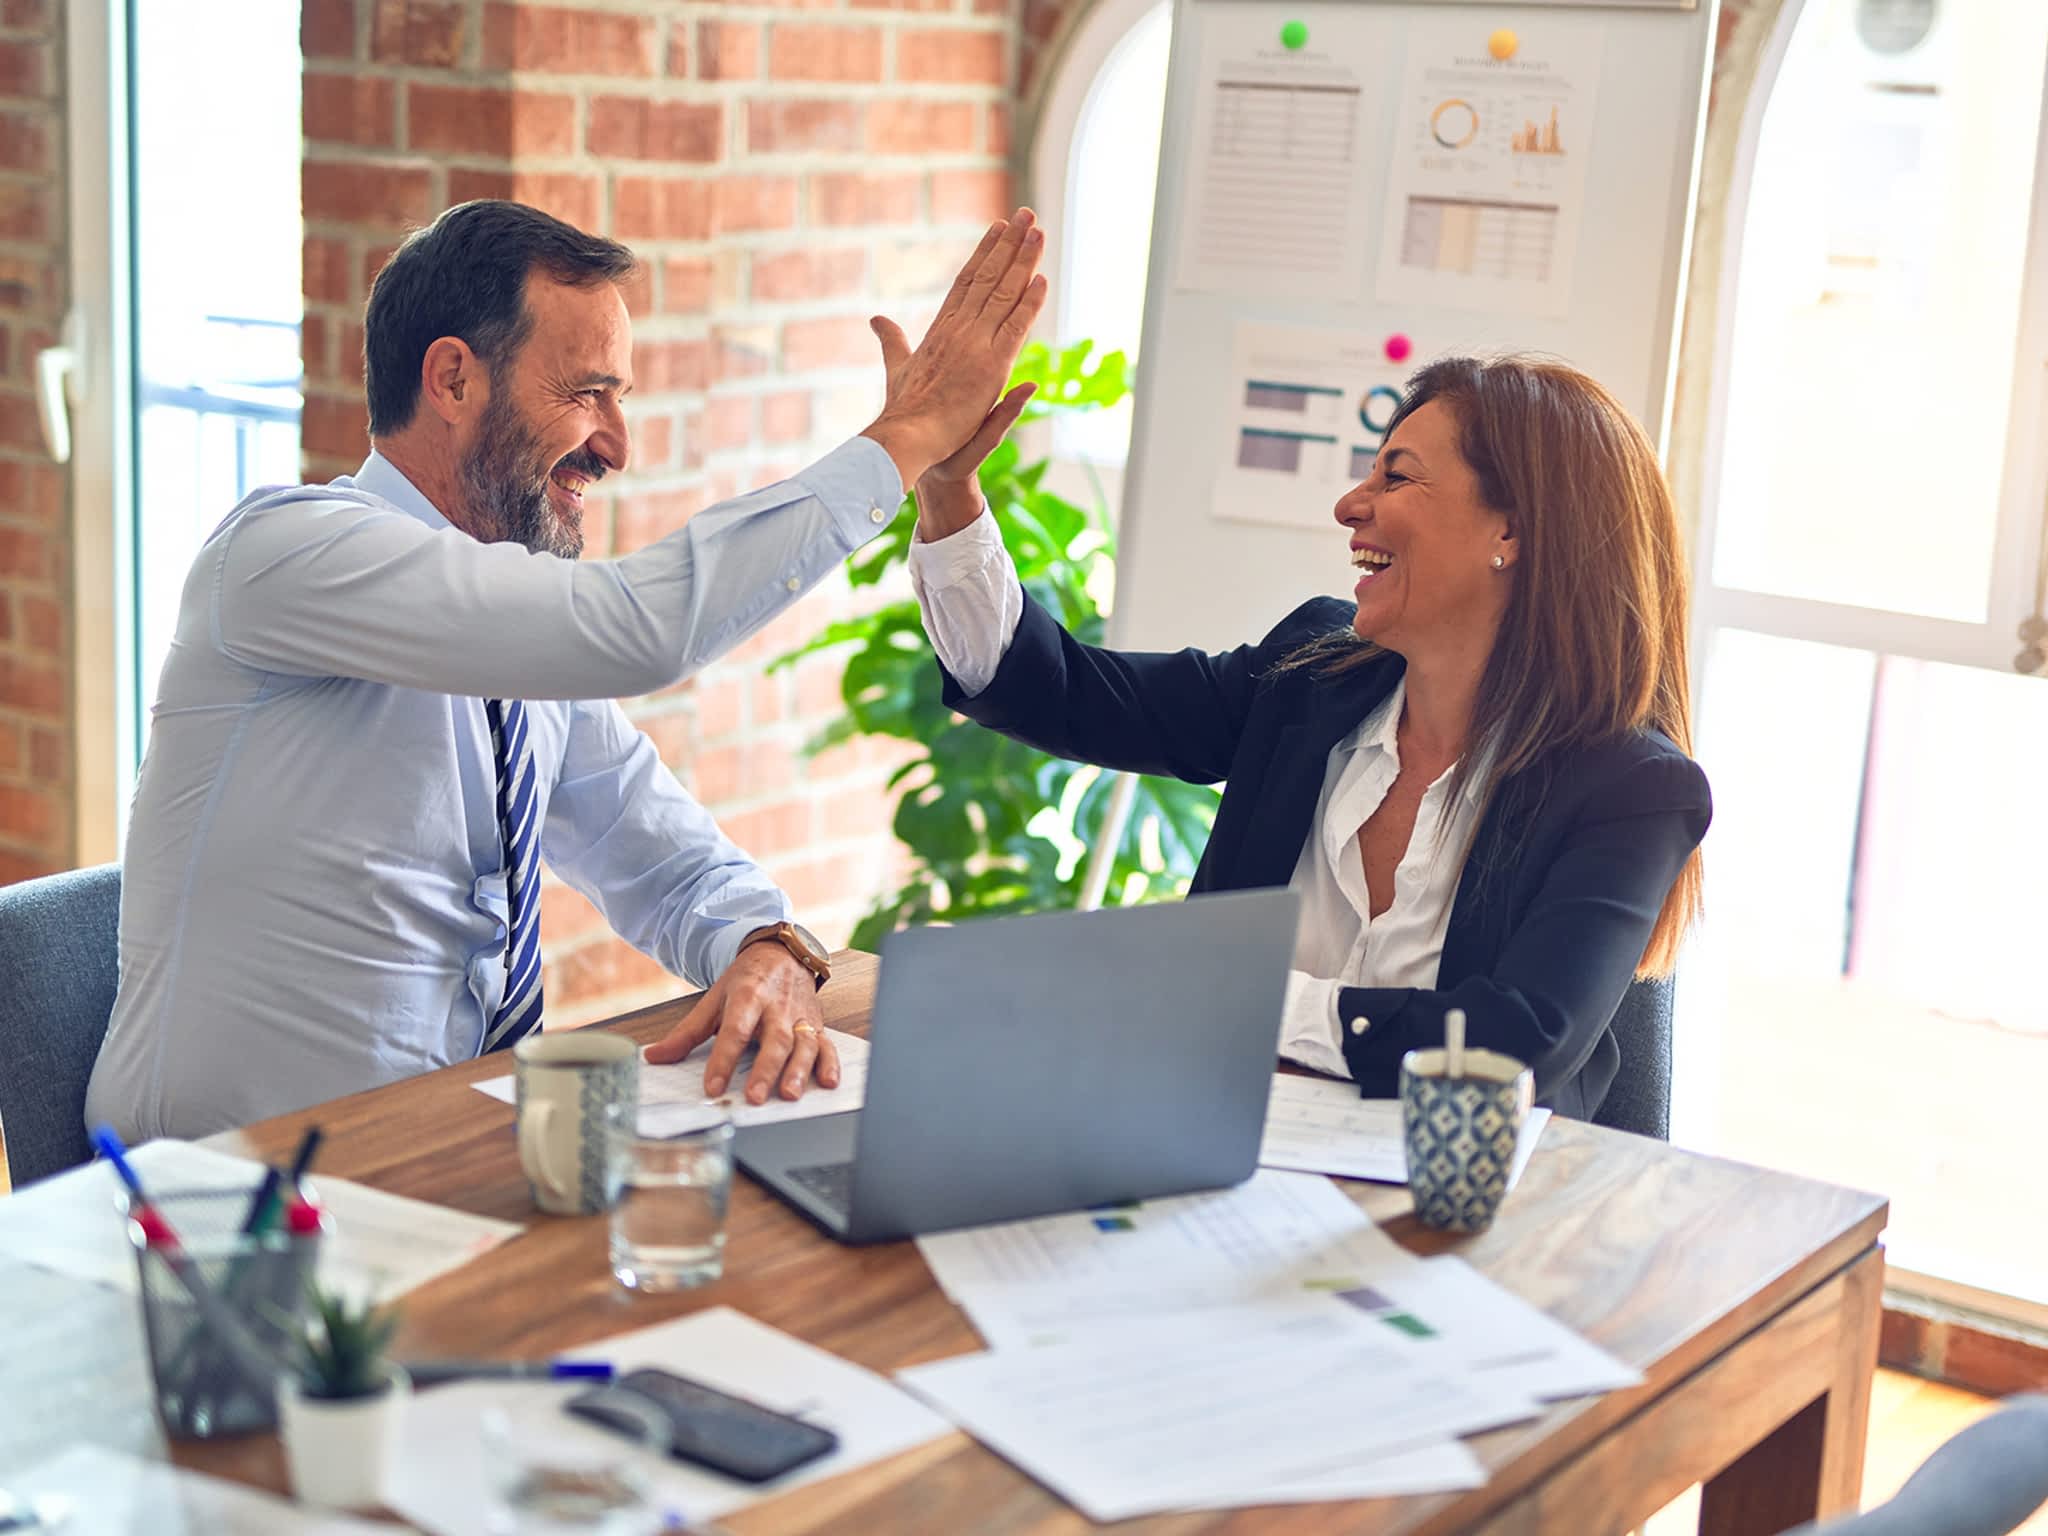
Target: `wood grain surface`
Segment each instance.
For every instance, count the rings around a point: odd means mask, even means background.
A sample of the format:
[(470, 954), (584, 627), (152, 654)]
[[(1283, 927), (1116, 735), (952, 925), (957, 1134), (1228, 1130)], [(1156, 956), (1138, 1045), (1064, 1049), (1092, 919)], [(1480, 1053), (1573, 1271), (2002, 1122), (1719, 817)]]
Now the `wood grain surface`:
[[(1691, 1482), (1707, 1482), (1701, 1527), (1720, 1536), (1762, 1536), (1854, 1505), (1877, 1339), (1886, 1202), (1879, 1197), (1692, 1153), (1555, 1117), (1491, 1232), (1459, 1239), (1419, 1228), (1402, 1188), (1343, 1181), (1339, 1185), (1412, 1251), (1451, 1252), (1644, 1372), (1643, 1387), (1553, 1406), (1537, 1420), (1472, 1439), (1491, 1476), (1482, 1489), (1426, 1497), (1176, 1515), (1126, 1523), (1150, 1534), (1362, 1532), (1362, 1536), (1627, 1532)], [(210, 1139), (219, 1148), (282, 1162), (309, 1121), (325, 1128), (319, 1171), (525, 1226), (522, 1236), (406, 1297), (400, 1354), (536, 1357), (724, 1303), (881, 1373), (979, 1348), (979, 1337), (935, 1285), (912, 1243), (844, 1248), (741, 1175), (734, 1185), (724, 1279), (678, 1297), (633, 1296), (609, 1273), (604, 1217), (547, 1217), (534, 1209), (513, 1148), (513, 1110), (469, 1087), (511, 1067), (496, 1055)], [(752, 1507), (726, 1521), (736, 1533), (997, 1532), (1037, 1536), (1088, 1529), (1086, 1519), (966, 1436), (954, 1435), (903, 1456)], [(287, 1486), (273, 1437), (177, 1448), (179, 1462), (275, 1489)], [(828, 1024), (865, 1033), (877, 969), (872, 956), (843, 953), (823, 995)], [(681, 998), (600, 1026), (652, 1041), (689, 1006)]]

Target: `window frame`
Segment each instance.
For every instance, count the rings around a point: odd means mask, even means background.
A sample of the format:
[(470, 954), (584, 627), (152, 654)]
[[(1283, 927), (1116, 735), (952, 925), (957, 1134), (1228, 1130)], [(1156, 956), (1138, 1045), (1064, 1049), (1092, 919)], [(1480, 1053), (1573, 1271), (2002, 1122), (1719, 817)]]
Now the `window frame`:
[[(1080, 125), (1096, 85), (1121, 46), (1158, 7), (1171, 8), (1173, 0), (1094, 0), (1046, 56), (1026, 137), (1029, 147), (1023, 179), (1027, 194), (1043, 223), (1055, 233), (1040, 264), (1055, 297), (1052, 317), (1040, 323), (1058, 341), (1068, 337), (1062, 273), (1073, 265), (1074, 238), (1068, 212), (1073, 202), (1073, 152)], [(1123, 460), (1076, 459), (1055, 451), (1054, 488), (1064, 483), (1083, 494), (1100, 494), (1113, 511), (1119, 508), (1129, 448)]]
[[(1024, 180), (1035, 209), (1059, 237), (1049, 245), (1040, 264), (1056, 296), (1064, 291), (1058, 279), (1069, 262), (1071, 239), (1066, 215), (1072, 192), (1072, 152), (1082, 115), (1097, 81), (1122, 42), (1158, 6), (1172, 0), (1094, 0), (1045, 59), (1030, 128)], [(1055, 301), (1055, 327), (1064, 311)]]
[(75, 734), (74, 857), (81, 866), (118, 859), (138, 765), (140, 693), (137, 672), (133, 507), (130, 71), (127, 0), (69, 4), (66, 8), (69, 260), (72, 308), (81, 354), (71, 407), (74, 648), (72, 662), (72, 700)]
[(2048, 93), (2037, 126), (2037, 150), (2015, 350), (1997, 532), (1990, 563), (1986, 620), (1980, 623), (1888, 611), (1718, 585), (1713, 570), (1727, 443), (1728, 401), (1741, 273), (1742, 247), (1764, 120), (1807, 0), (1787, 0), (1774, 25), (1744, 109), (1726, 196), (1712, 352), (1718, 364), (1710, 370), (1692, 554), (1694, 691), (1699, 695), (1716, 631), (1726, 628), (1930, 661), (2013, 671), (2020, 624), (2034, 612), (2034, 584), (2048, 543)]

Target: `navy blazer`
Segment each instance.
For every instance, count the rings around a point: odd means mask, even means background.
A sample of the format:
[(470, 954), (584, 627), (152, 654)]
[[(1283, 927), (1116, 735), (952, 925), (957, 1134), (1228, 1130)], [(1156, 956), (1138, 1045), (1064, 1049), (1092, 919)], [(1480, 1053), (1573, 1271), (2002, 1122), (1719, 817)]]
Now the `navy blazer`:
[[(1445, 1010), (1464, 1008), (1470, 1044), (1503, 1052), (1533, 1065), (1538, 1101), (1582, 1120), (1598, 1110), (1620, 1062), (1609, 1025), (1644, 951), (1669, 889), (1708, 828), (1712, 803), (1704, 772), (1660, 732), (1647, 731), (1566, 752), (1500, 782), (1489, 800), (1457, 886), (1434, 988), (1343, 988), (1338, 997), (1343, 1020), (1368, 1019), (1365, 1032), (1343, 1031), (1345, 1059), (1365, 1096), (1396, 1096), (1400, 1058), (1407, 1049), (1441, 1045)], [(1299, 607), (1259, 643), (1227, 652), (1123, 653), (1082, 645), (1027, 595), (1020, 625), (991, 685), (969, 698), (949, 673), (943, 681), (946, 705), (984, 725), (1054, 755), (1122, 770), (1226, 784), (1214, 828), (1193, 882), (1193, 892), (1288, 885), (1310, 830), (1332, 750), (1396, 686), (1406, 662), (1391, 654), (1337, 673), (1272, 668), (1302, 644), (1351, 624), (1352, 604), (1321, 597)]]

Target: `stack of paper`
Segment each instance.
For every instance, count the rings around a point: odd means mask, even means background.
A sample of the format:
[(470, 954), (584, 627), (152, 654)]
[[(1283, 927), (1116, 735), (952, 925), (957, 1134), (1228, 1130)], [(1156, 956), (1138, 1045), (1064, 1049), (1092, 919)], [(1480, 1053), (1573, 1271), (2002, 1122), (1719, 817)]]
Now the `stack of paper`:
[(1264, 1169), (1239, 1188), (939, 1234), (918, 1240), (935, 1277), (991, 1344), (991, 1352), (904, 1371), (899, 1378), (989, 1445), (1098, 1520), (1159, 1510), (1381, 1496), (1477, 1486), (1484, 1470), (1454, 1437), (1532, 1416), (1542, 1400), (1633, 1384), (1637, 1374), (1454, 1258), (1421, 1259), (1396, 1246), (1326, 1177)]
[(389, 1536), (392, 1526), (308, 1509), (273, 1496), (205, 1475), (95, 1447), (79, 1445), (9, 1481), (9, 1491), (42, 1518), (30, 1530), (98, 1536), (381, 1536)]
[[(710, 1051), (702, 1049), (682, 1062), (657, 1065), (641, 1062), (638, 1130), (642, 1136), (663, 1137), (695, 1130), (729, 1117), (737, 1127), (848, 1112), (863, 1107), (869, 1048), (866, 1039), (836, 1030), (827, 1030), (840, 1056), (841, 1081), (829, 1090), (814, 1084), (794, 1102), (773, 1095), (762, 1105), (749, 1104), (742, 1094), (757, 1052), (746, 1050), (735, 1069), (726, 1093), (714, 1099), (703, 1091), (703, 1075)], [(516, 1102), (515, 1078), (506, 1076), (476, 1082), (474, 1088), (508, 1105)]]
[[(1273, 1080), (1259, 1161), (1262, 1166), (1309, 1171), (1389, 1183), (1407, 1182), (1401, 1101), (1360, 1098), (1353, 1082), (1278, 1073)], [(1508, 1179), (1511, 1190), (1520, 1177), (1552, 1112), (1541, 1108), (1532, 1110), (1521, 1131)]]
[[(949, 1424), (887, 1380), (724, 1306), (603, 1341), (580, 1356), (611, 1362), (622, 1375), (639, 1368), (659, 1367), (831, 1428), (841, 1440), (837, 1450), (767, 1485), (748, 1484), (651, 1452), (632, 1452), (654, 1504), (699, 1525), (761, 1499), (894, 1455), (949, 1433)], [(389, 1496), (393, 1508), (433, 1536), (485, 1536), (509, 1527), (485, 1446), (484, 1417), (518, 1393), (531, 1406), (566, 1402), (581, 1386), (476, 1381), (424, 1391), (409, 1405), (404, 1450)], [(564, 1412), (559, 1415), (559, 1437), (601, 1448), (620, 1444), (611, 1432)]]
[[(468, 1262), (522, 1230), (519, 1224), (481, 1217), (380, 1191), (339, 1178), (315, 1177), (307, 1184), (333, 1220), (334, 1232), (322, 1249), (318, 1276), (325, 1287), (346, 1295), (381, 1299), (399, 1295)], [(0, 1201), (0, 1251), (18, 1253), (41, 1267), (132, 1293), (138, 1290), (136, 1264), (120, 1209), (121, 1188), (110, 1166), (97, 1162), (41, 1182)], [(157, 1192), (255, 1189), (262, 1176), (259, 1163), (191, 1143), (159, 1139), (135, 1149), (129, 1157), (146, 1189)]]
[(164, 1442), (149, 1374), (140, 1308), (128, 1297), (107, 1288), (80, 1285), (70, 1277), (42, 1270), (10, 1256), (0, 1258), (0, 1420), (0, 1488), (10, 1488), (15, 1473), (81, 1442), (161, 1460)]
[(1398, 1247), (1325, 1177), (1264, 1169), (1234, 1188), (922, 1236), (917, 1244), (942, 1289), (967, 1312), (986, 1341), (998, 1348), (1053, 1340), (1078, 1321), (1220, 1306), (1287, 1295), (1348, 1290), (1391, 1270), (1420, 1262)]
[(1331, 1496), (1320, 1487), (1300, 1491), (1295, 1484), (1327, 1484), (1370, 1467), (1374, 1454), (1418, 1446), (1530, 1416), (1534, 1404), (1508, 1390), (1434, 1371), (1398, 1336), (1325, 1299), (1300, 1298), (1234, 1307), (1226, 1316), (1180, 1313), (1078, 1335), (1065, 1342), (963, 1357), (898, 1373), (902, 1380), (995, 1450), (1051, 1486), (1094, 1520), (1105, 1521), (1176, 1508)]

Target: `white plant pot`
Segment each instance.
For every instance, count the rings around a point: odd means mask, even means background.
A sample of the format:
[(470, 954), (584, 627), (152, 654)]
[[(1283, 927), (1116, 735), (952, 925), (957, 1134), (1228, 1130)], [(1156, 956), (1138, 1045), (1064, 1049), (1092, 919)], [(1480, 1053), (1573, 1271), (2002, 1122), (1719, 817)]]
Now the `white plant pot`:
[(332, 1509), (370, 1509), (383, 1505), (389, 1470), (396, 1458), (411, 1386), (405, 1371), (392, 1365), (386, 1390), (372, 1397), (336, 1400), (306, 1396), (295, 1376), (281, 1379), (277, 1396), (281, 1435), (296, 1497), (305, 1504)]

